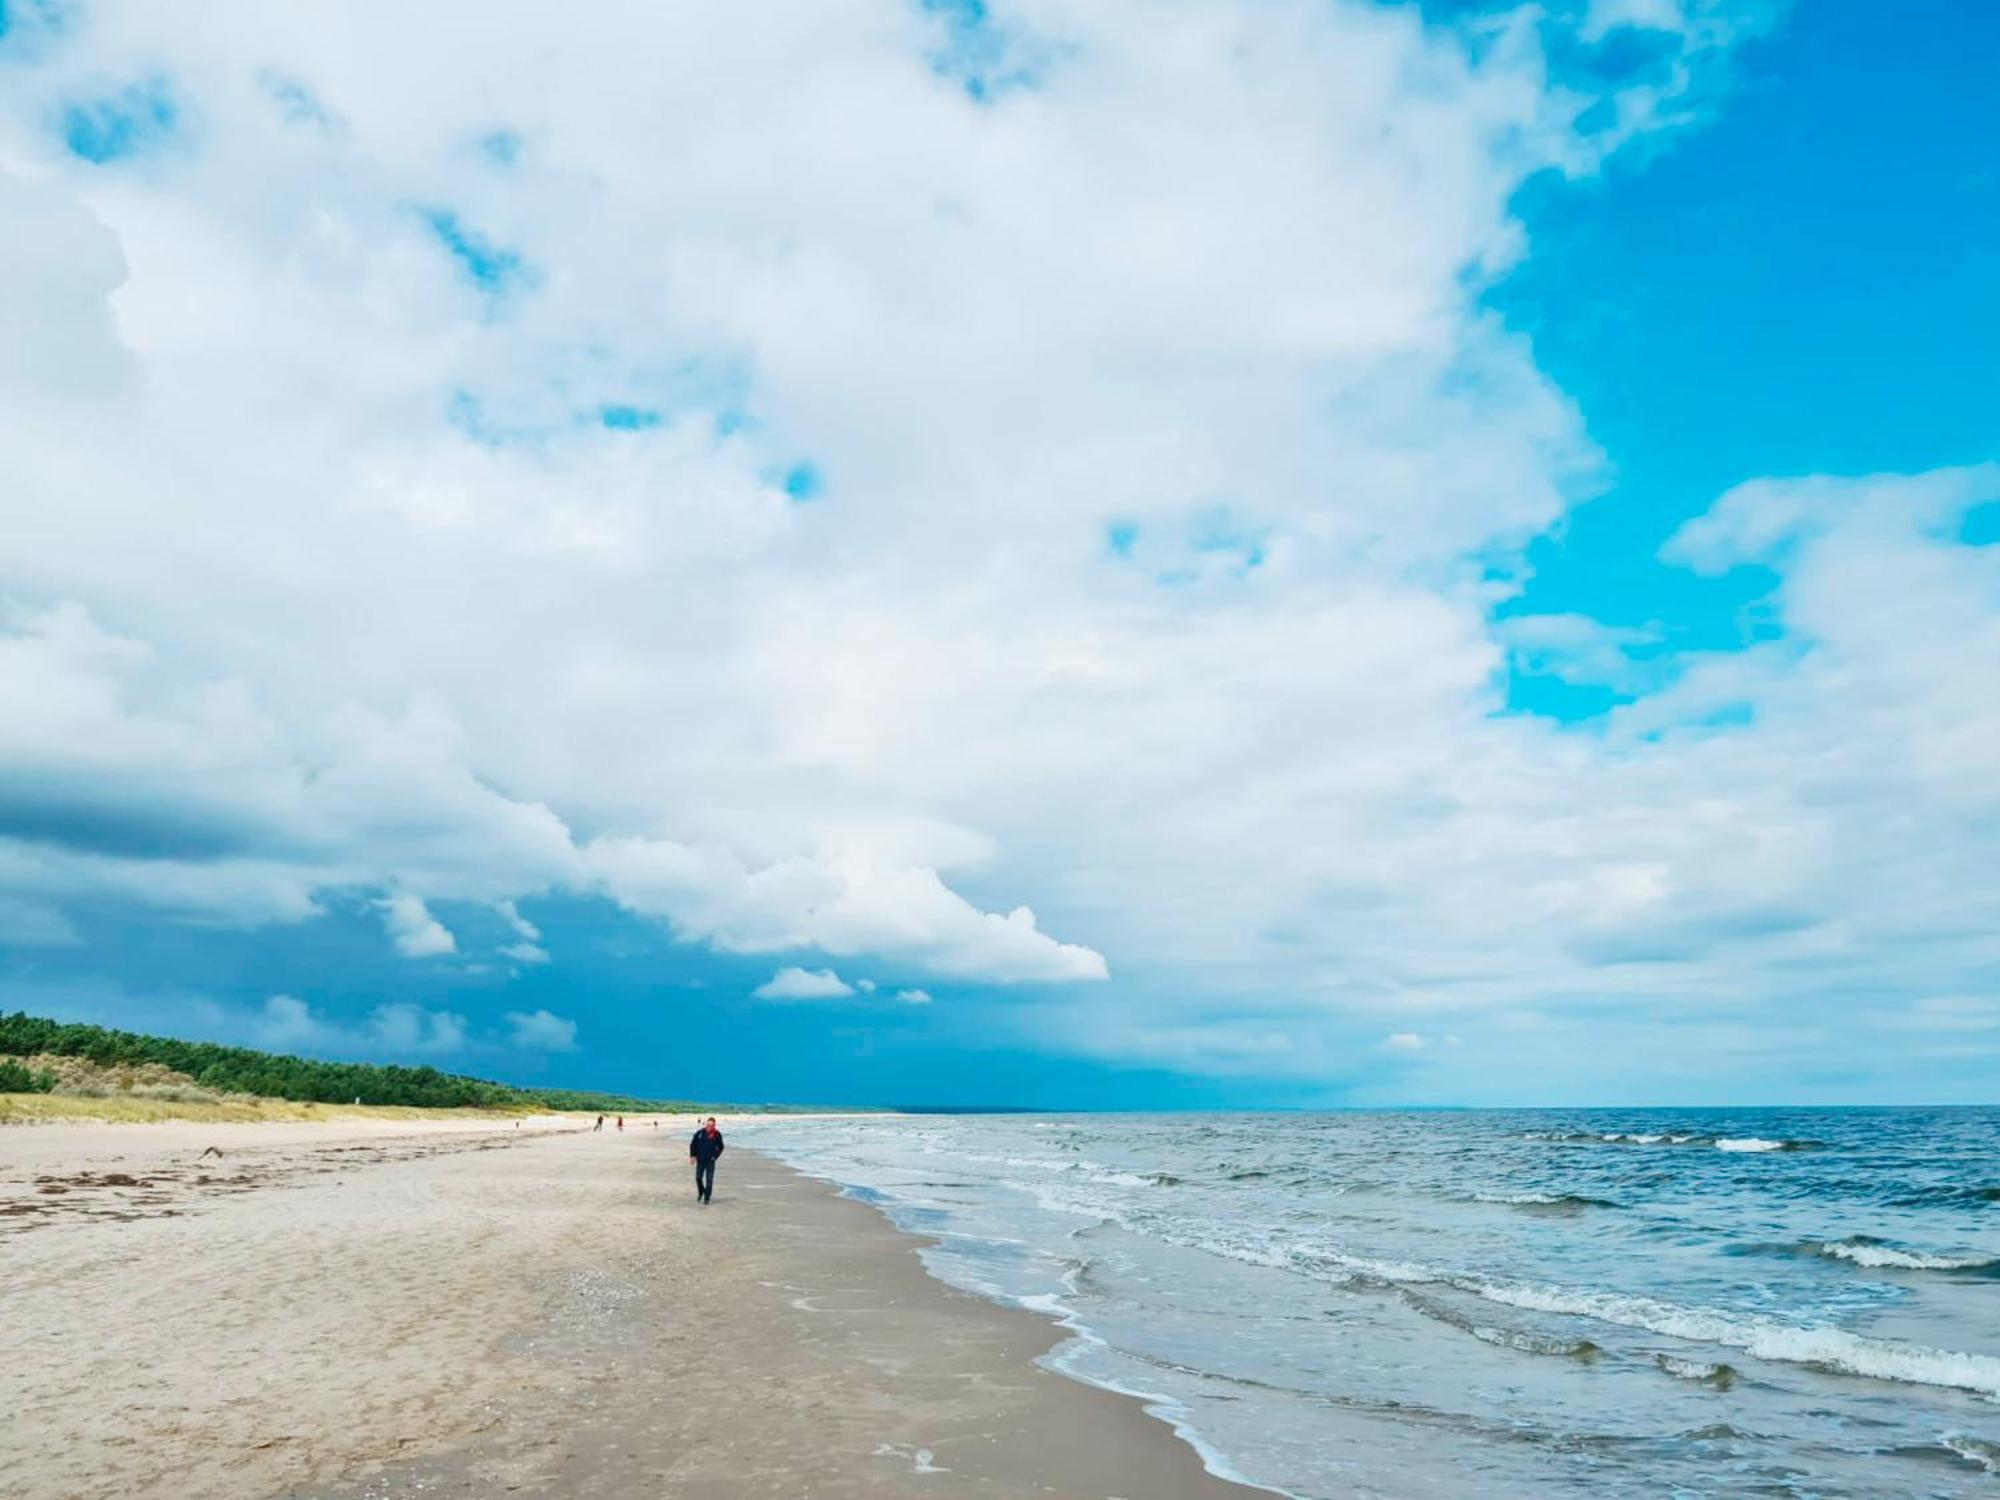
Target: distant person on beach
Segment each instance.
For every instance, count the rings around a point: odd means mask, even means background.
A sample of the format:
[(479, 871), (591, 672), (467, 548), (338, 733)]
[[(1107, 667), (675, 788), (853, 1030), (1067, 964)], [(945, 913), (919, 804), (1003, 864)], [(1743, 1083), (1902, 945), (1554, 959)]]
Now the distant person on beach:
[(698, 1201), (705, 1204), (712, 1199), (716, 1161), (724, 1150), (724, 1142), (714, 1117), (709, 1117), (701, 1128), (694, 1133), (690, 1146), (690, 1158), (695, 1164)]
[(622, 1133), (624, 1126), (623, 1116), (617, 1117), (616, 1126), (618, 1132)]
[(600, 1114), (596, 1119), (595, 1123), (593, 1128), (594, 1132), (601, 1132), (604, 1122), (604, 1116)]

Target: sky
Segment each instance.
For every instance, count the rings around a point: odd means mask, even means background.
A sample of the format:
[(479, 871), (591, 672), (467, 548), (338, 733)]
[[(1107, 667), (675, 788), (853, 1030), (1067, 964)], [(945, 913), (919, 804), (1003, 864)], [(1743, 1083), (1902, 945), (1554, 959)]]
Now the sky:
[(0, 0), (0, 1009), (515, 1080), (744, 1101), (1129, 1108), (1995, 1101), (2000, 1070), (2000, 287), (2000, 10), (1960, 1), (1580, 0), (1539, 5), (1273, 0), (774, 0), (769, 6), (269, 5)]

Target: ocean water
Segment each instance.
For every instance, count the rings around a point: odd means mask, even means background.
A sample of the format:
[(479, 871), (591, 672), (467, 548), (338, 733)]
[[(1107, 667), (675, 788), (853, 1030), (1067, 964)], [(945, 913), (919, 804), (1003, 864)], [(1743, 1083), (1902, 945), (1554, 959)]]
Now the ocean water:
[(918, 1116), (740, 1125), (743, 1141), (878, 1206), (901, 1228), (937, 1239), (924, 1258), (943, 1281), (1059, 1319), (1071, 1335), (1050, 1358), (1066, 1374), (1151, 1398), (1220, 1471), (1299, 1497), (1465, 1495), (2000, 1496), (2000, 1110), (1799, 1110), (1353, 1112), (1273, 1116)]

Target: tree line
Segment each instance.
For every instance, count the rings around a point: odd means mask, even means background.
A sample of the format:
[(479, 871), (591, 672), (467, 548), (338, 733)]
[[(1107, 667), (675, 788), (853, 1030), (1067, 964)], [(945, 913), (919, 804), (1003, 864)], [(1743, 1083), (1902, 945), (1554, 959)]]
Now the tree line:
[(614, 1094), (553, 1088), (525, 1088), (441, 1071), (432, 1067), (328, 1062), (246, 1048), (144, 1035), (80, 1023), (64, 1023), (19, 1012), (0, 1016), (0, 1092), (45, 1092), (54, 1085), (53, 1075), (31, 1070), (7, 1058), (52, 1055), (79, 1057), (104, 1067), (152, 1062), (186, 1075), (208, 1090), (306, 1102), (405, 1105), (426, 1107), (567, 1110), (632, 1113), (663, 1112), (692, 1106)]

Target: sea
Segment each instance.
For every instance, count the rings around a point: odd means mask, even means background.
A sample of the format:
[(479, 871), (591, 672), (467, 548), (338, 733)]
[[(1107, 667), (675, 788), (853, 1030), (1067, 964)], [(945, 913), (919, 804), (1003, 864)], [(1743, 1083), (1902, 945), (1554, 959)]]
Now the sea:
[(951, 1285), (1043, 1314), (1067, 1333), (1046, 1361), (1071, 1377), (1143, 1397), (1222, 1474), (1292, 1496), (2000, 1496), (2000, 1109), (1633, 1109), (1184, 1115), (898, 1116), (744, 1124), (743, 1141), (870, 1204), (923, 1242), (928, 1270)]

